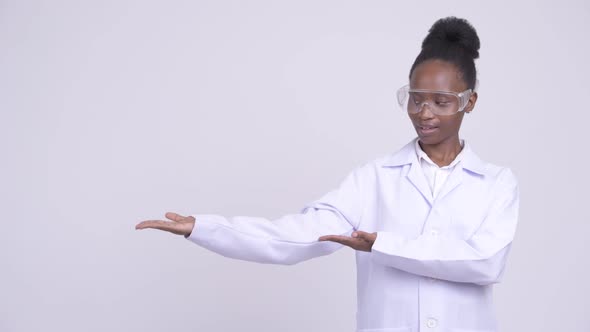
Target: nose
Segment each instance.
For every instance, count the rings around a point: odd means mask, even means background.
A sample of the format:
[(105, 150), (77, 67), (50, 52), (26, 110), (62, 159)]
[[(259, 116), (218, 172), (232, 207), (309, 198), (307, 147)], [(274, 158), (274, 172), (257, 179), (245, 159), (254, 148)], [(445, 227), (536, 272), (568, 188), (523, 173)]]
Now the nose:
[(431, 107), (429, 103), (425, 102), (424, 102), (420, 104), (418, 110), (418, 114), (419, 118), (424, 119), (429, 119), (434, 117), (434, 113), (431, 111)]

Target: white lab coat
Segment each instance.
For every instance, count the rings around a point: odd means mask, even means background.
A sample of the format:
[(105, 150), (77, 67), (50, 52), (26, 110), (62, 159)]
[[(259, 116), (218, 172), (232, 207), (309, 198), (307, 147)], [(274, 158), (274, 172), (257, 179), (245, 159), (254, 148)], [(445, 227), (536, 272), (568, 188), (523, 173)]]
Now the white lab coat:
[(516, 180), (511, 170), (484, 162), (477, 157), (466, 142), (463, 151), (464, 155), (434, 200), (418, 161), (413, 141), (397, 152), (374, 160), (356, 169), (347, 176), (338, 188), (306, 206), (299, 214), (288, 215), (274, 220), (240, 216), (227, 219), (218, 215), (194, 215), (196, 222), (194, 230), (187, 238), (196, 244), (227, 257), (264, 263), (291, 264), (333, 252), (343, 246), (332, 242), (317, 242), (319, 236), (331, 234), (350, 235), (353, 230), (378, 233), (371, 252), (356, 252), (357, 270), (357, 332), (397, 332), (422, 331), (489, 332), (497, 330), (492, 306), (492, 284), (500, 281), (516, 227), (518, 210), (518, 190)]

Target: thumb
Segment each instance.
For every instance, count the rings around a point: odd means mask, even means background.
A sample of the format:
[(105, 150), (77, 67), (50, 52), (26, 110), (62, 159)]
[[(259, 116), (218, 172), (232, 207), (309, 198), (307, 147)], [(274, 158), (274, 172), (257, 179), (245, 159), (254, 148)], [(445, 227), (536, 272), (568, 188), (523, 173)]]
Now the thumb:
[(355, 231), (350, 235), (354, 238), (361, 239), (363, 239), (365, 234), (364, 233), (363, 231)]
[(355, 238), (363, 240), (370, 240), (369, 233), (362, 231), (355, 231), (354, 233), (353, 231), (352, 237)]

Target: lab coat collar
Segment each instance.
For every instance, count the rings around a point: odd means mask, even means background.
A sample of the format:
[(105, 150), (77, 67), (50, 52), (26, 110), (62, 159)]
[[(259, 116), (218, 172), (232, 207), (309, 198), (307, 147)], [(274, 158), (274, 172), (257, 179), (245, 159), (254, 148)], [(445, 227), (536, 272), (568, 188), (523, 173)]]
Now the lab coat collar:
[[(416, 138), (407, 144), (398, 151), (386, 157), (382, 164), (383, 167), (397, 167), (420, 162), (418, 160), (416, 149), (416, 142), (419, 138)], [(471, 149), (467, 141), (464, 141), (464, 146), (462, 151), (463, 155), (462, 159), (459, 163), (458, 166), (467, 171), (481, 175), (485, 175), (486, 165)]]

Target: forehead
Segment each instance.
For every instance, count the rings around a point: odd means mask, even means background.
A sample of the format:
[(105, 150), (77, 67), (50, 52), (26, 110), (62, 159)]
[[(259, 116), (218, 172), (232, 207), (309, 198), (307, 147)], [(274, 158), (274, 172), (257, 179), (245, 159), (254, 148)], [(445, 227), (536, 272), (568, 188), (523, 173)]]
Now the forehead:
[(449, 62), (441, 60), (429, 60), (422, 63), (415, 68), (410, 79), (410, 85), (412, 89), (420, 89), (444, 91), (451, 91), (460, 92), (466, 90), (467, 86), (462, 77), (461, 73), (455, 65)]

